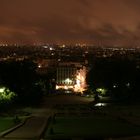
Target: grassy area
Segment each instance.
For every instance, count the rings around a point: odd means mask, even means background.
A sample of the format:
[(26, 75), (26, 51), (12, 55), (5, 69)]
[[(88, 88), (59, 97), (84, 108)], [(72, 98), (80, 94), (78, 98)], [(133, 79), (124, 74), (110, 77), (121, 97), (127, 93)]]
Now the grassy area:
[(14, 126), (15, 124), (13, 120), (13, 117), (7, 117), (5, 118), (0, 118), (0, 132), (1, 132), (10, 128)]
[(105, 108), (104, 111), (106, 111), (116, 114), (126, 115), (125, 114), (129, 116), (131, 115), (132, 116), (140, 117), (140, 108), (139, 110), (140, 106), (140, 105), (129, 105), (125, 106), (116, 106)]
[[(0, 133), (17, 125), (22, 122), (27, 118), (29, 117), (29, 113), (24, 111), (23, 109), (12, 109), (4, 112), (0, 112)], [(15, 117), (18, 116), (17, 118)]]
[(50, 124), (48, 130), (46, 134), (46, 137), (51, 137), (55, 138), (63, 136), (72, 137), (78, 137), (76, 136), (85, 137), (90, 137), (88, 136), (95, 137), (110, 137), (125, 136), (129, 136), (136, 135), (140, 134), (140, 127), (137, 127), (125, 122), (122, 122), (118, 120), (112, 118), (106, 117), (96, 116), (91, 118), (92, 117), (84, 118), (86, 117), (81, 118), (73, 117), (56, 117), (56, 121), (55, 124)]
[(20, 120), (15, 121), (15, 117), (0, 117), (0, 132), (2, 132), (13, 127), (22, 122), (27, 118), (29, 117), (27, 116), (20, 116), (18, 119)]

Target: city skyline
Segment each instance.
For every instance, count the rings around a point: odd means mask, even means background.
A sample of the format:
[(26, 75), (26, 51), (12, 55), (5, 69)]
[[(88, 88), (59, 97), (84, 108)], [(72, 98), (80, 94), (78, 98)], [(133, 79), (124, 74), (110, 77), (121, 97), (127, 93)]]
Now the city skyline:
[(30, 0), (26, 1), (20, 0), (21, 1), (15, 0), (10, 1), (6, 0), (0, 0), (0, 6), (1, 4), (0, 13), (0, 43), (17, 43), (22, 44), (45, 43), (60, 43), (69, 44), (84, 43), (96, 45), (101, 45), (99, 44), (108, 45), (140, 45), (140, 15), (140, 1), (138, 0), (102, 0), (58, 0), (60, 1), (52, 0)]

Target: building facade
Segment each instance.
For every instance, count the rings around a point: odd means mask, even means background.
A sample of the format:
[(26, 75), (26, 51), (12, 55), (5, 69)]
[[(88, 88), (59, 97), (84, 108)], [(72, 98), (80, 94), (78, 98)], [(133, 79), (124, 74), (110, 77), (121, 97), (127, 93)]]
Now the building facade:
[(76, 76), (78, 69), (79, 69), (83, 66), (81, 64), (77, 63), (60, 63), (57, 68), (56, 73), (56, 89), (66, 89), (64, 90), (74, 89), (74, 87), (76, 83)]

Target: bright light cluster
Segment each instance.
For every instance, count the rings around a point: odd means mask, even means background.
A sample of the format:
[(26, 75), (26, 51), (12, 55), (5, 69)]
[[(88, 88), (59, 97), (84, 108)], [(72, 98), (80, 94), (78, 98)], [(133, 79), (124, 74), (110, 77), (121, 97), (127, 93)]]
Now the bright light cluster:
[(105, 95), (107, 93), (107, 89), (103, 88), (97, 88), (96, 91), (101, 95)]
[(64, 85), (60, 85), (58, 86), (57, 84), (56, 89), (56, 90), (61, 89), (66, 89), (64, 90), (73, 89), (75, 88), (72, 86)]
[(87, 87), (86, 80), (86, 76), (87, 72), (86, 67), (81, 68), (83, 69), (77, 70), (77, 72), (75, 76), (75, 85), (72, 84), (73, 82), (74, 81), (69, 78), (65, 79), (64, 85), (56, 85), (56, 90), (61, 89), (67, 90), (71, 89), (75, 92), (79, 92), (78, 93), (80, 92), (82, 95), (83, 91), (85, 91)]
[(77, 71), (76, 79), (76, 83), (74, 87), (74, 91), (77, 92), (83, 93), (83, 91), (85, 91), (87, 87), (86, 80), (86, 74), (87, 72), (86, 67), (82, 67), (84, 68)]

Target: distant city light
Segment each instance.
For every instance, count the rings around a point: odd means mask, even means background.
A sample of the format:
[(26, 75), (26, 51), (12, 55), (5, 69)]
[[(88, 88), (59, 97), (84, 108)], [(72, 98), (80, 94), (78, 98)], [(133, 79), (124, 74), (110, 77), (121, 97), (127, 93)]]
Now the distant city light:
[(50, 51), (54, 50), (52, 49), (54, 48), (50, 47)]
[(43, 48), (47, 49), (49, 47), (47, 46), (43, 46)]
[(130, 83), (127, 83), (126, 86), (129, 87), (130, 87)]
[(115, 84), (114, 83), (113, 88), (117, 88), (118, 86), (119, 85)]
[(41, 68), (43, 66), (39, 65), (38, 64), (38, 68)]
[(63, 48), (67, 47), (63, 44), (62, 47)]

